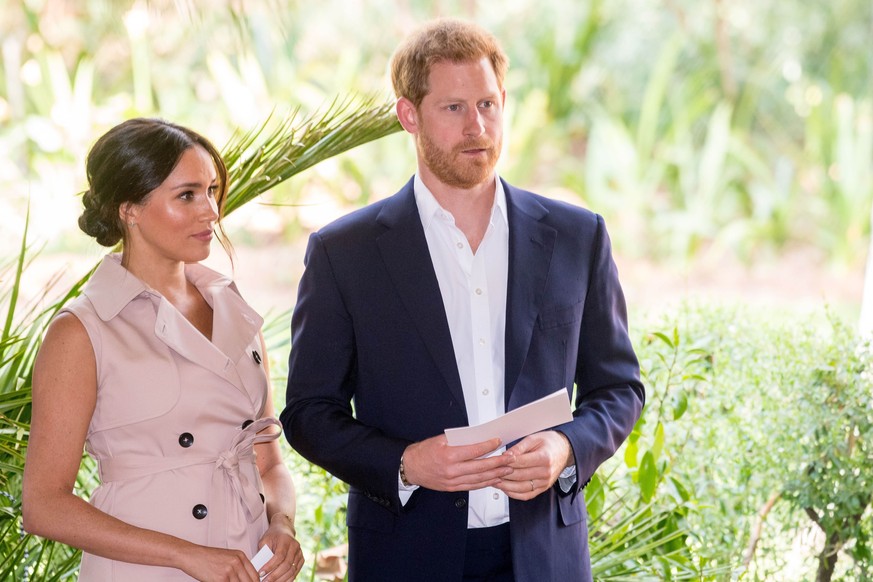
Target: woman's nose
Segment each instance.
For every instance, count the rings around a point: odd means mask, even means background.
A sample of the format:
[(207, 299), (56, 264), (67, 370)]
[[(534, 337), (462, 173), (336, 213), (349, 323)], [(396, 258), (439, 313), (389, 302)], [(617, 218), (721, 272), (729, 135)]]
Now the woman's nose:
[(208, 196), (204, 198), (206, 202), (202, 208), (202, 214), (203, 220), (212, 221), (216, 221), (219, 215), (218, 212), (217, 202), (214, 197)]

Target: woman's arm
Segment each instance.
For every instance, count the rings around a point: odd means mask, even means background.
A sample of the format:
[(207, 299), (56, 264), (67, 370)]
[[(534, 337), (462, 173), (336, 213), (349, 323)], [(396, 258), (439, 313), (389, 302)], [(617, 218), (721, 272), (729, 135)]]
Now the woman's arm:
[(58, 316), (50, 326), (36, 359), (33, 376), (33, 412), (25, 466), (22, 501), (23, 526), (30, 533), (55, 540), (105, 558), (134, 563), (175, 567), (200, 580), (242, 580), (257, 582), (258, 576), (245, 554), (239, 551), (204, 547), (161, 533), (132, 526), (101, 511), (73, 493), (88, 427), (95, 408), (97, 393), (97, 376), (94, 352), (88, 335), (82, 323), (73, 314), (65, 313)]
[[(293, 579), (302, 568), (304, 557), (299, 543), (296, 539), (294, 523), (296, 512), (296, 494), (292, 477), (281, 456), (278, 439), (255, 445), (257, 453), (257, 465), (265, 491), (266, 509), (270, 524), (268, 529), (260, 541), (260, 545), (268, 545), (275, 556), (263, 566), (262, 571), (270, 574), (269, 580)], [(264, 340), (261, 336), (264, 369), (268, 382), (266, 403), (264, 413), (265, 418), (275, 416), (272, 387)], [(274, 430), (272, 427), (264, 430)]]

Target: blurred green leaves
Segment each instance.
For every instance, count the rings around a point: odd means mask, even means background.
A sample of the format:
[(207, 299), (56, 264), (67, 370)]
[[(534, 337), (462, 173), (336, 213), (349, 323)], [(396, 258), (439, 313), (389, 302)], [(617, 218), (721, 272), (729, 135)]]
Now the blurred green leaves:
[[(379, 0), (364, 4), (329, 0), (317, 4), (271, 0), (217, 2), (202, 10), (194, 2), (86, 0), (75, 5), (40, 1), (15, 3), (0, 15), (3, 58), (0, 65), (0, 159), (0, 188), (9, 193), (0, 205), (21, 213), (28, 196), (39, 211), (38, 234), (76, 231), (63, 212), (75, 208), (73, 193), (82, 189), (81, 160), (96, 135), (125, 116), (158, 115), (195, 127), (221, 144), (239, 127), (252, 128), (274, 112), (286, 111), (316, 123), (326, 104), (341, 107), (346, 94), (375, 95), (389, 91), (385, 65), (398, 41), (419, 21), (442, 14), (476, 19), (502, 39), (512, 63), (507, 82), (507, 154), (499, 170), (506, 178), (543, 193), (572, 197), (606, 216), (618, 253), (662, 260), (692, 260), (703, 252), (745, 259), (797, 249), (814, 249), (827, 259), (847, 265), (859, 265), (866, 251), (873, 186), (873, 52), (869, 51), (873, 6), (863, 0), (752, 2), (549, 0), (511, 3), (497, 11), (485, 1), (433, 3), (419, 0), (400, 4)], [(306, 185), (285, 183), (271, 191), (272, 202), (295, 205), (304, 189), (345, 206), (394, 191), (382, 185), (405, 182), (415, 163), (404, 142), (388, 140), (314, 172)], [(2, 224), (8, 246), (20, 240), (20, 224)], [(282, 220), (294, 220), (293, 211), (283, 211)], [(265, 129), (259, 137), (268, 145), (271, 138)], [(255, 143), (243, 156), (257, 156)], [(284, 114), (274, 113), (276, 128)]]

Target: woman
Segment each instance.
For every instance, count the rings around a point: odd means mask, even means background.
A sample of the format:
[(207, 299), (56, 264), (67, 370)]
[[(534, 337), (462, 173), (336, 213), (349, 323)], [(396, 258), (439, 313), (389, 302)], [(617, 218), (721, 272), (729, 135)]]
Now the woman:
[[(123, 241), (123, 252), (106, 256), (77, 299), (68, 304), (50, 325), (35, 364), (33, 378), (33, 416), (23, 486), (24, 527), (28, 531), (84, 550), (79, 580), (190, 580), (292, 580), (300, 570), (304, 559), (294, 531), (295, 497), (293, 482), (280, 457), (265, 350), (260, 330), (263, 320), (243, 301), (232, 281), (197, 263), (209, 255), (211, 241), (220, 222), (227, 188), (227, 170), (212, 143), (190, 130), (158, 119), (131, 119), (108, 131), (93, 147), (87, 159), (88, 189), (79, 227), (106, 247)], [(88, 504), (73, 493), (83, 447), (97, 460), (101, 482)], [(258, 572), (249, 560), (265, 544), (275, 554)]]

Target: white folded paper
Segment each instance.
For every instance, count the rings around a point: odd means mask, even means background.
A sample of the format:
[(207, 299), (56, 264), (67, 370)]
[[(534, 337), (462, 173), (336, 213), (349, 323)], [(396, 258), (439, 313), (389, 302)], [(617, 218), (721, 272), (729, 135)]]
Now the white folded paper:
[(448, 445), (455, 446), (474, 444), (498, 437), (504, 445), (525, 436), (572, 420), (567, 389), (563, 388), (556, 391), (551, 394), (513, 410), (493, 420), (474, 426), (445, 429)]
[(252, 564), (259, 573), (261, 569), (274, 555), (272, 551), (268, 546), (264, 545), (251, 560)]

